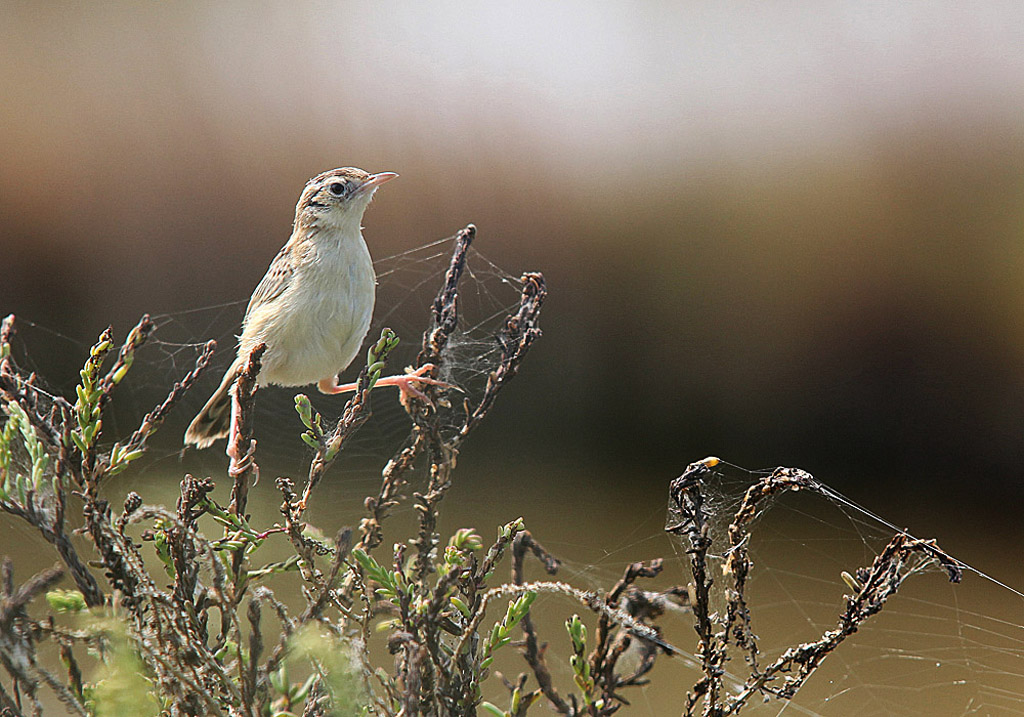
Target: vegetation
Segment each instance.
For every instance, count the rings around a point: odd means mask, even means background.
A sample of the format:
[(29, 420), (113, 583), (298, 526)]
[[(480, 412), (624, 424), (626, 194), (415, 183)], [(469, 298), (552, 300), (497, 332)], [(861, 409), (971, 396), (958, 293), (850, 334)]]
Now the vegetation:
[[(539, 318), (546, 291), (541, 274), (525, 273), (519, 305), (509, 313), (497, 338), (499, 349), (481, 395), (456, 403), (426, 386), (427, 400), (406, 403), (411, 430), (402, 448), (382, 467), (379, 491), (366, 498), (361, 524), (327, 540), (303, 519), (311, 497), (352, 436), (369, 416), (370, 393), (398, 339), (389, 329), (371, 346), (355, 392), (336, 425), (328, 425), (303, 394), (294, 400), (313, 457), (301, 489), (288, 477), (275, 481), (282, 500), (278, 523), (254, 526), (246, 512), (248, 493), (259, 473), (253, 430), (255, 388), (263, 347), (256, 347), (235, 387), (225, 503), (217, 497), (217, 480), (184, 475), (175, 509), (149, 505), (134, 491), (117, 511), (104, 496), (104, 487), (147, 452), (149, 440), (206, 367), (216, 346), (210, 341), (190, 369), (127, 438), (108, 436), (103, 417), (155, 325), (145, 316), (116, 351), (111, 330), (104, 331), (86, 359), (74, 400), (46, 394), (12, 359), (13, 316), (0, 327), (0, 509), (30, 524), (53, 546), (61, 562), (16, 586), (9, 560), (0, 575), (0, 715), (39, 715), (48, 690), (74, 715), (476, 715), (519, 717), (543, 701), (562, 715), (611, 715), (627, 703), (628, 688), (644, 685), (658, 655), (681, 652), (664, 641), (654, 621), (673, 605), (692, 609), (698, 641), (693, 655), (701, 673), (680, 708), (684, 714), (725, 715), (738, 713), (754, 695), (790, 698), (816, 666), (897, 590), (911, 558), (940, 562), (955, 580), (960, 567), (932, 544), (899, 535), (873, 565), (849, 577), (852, 592), (838, 628), (762, 667), (746, 597), (748, 527), (764, 498), (781, 491), (818, 487), (806, 473), (781, 468), (751, 488), (730, 524), (722, 584), (728, 610), (712, 613), (711, 541), (701, 485), (718, 459), (695, 462), (671, 487), (674, 522), (667, 529), (688, 543), (693, 583), (661, 591), (643, 590), (636, 584), (661, 572), (662, 560), (627, 565), (621, 579), (607, 591), (586, 591), (555, 580), (526, 582), (523, 563), (532, 555), (553, 576), (560, 564), (517, 519), (499, 527), (492, 543), (473, 529), (460, 529), (443, 541), (437, 529), (440, 506), (452, 484), (458, 454), (540, 336)], [(415, 363), (444, 366), (449, 339), (458, 326), (458, 293), (475, 227), (460, 232)], [(573, 684), (556, 686), (530, 611), (540, 593), (560, 594), (592, 614), (593, 633), (578, 614), (567, 615), (565, 645)], [(403, 501), (415, 506), (418, 529), (385, 552), (385, 522)], [(726, 690), (722, 675), (733, 650), (745, 660), (751, 676), (740, 690)], [(494, 671), (495, 656), (518, 648), (528, 669), (512, 681)], [(287, 574), (301, 576), (304, 601), (289, 605), (275, 595), (275, 581)], [(291, 556), (269, 563), (262, 548), (270, 540), (289, 541)], [(496, 704), (484, 700), (484, 683), (500, 680), (508, 694)], [(56, 646), (60, 669), (40, 656), (43, 645)], [(425, 484), (414, 488), (411, 469), (424, 465)], [(382, 643), (393, 657), (388, 668), (372, 646)], [(511, 566), (507, 581), (497, 577), (503, 561)], [(54, 589), (66, 575), (75, 588)]]

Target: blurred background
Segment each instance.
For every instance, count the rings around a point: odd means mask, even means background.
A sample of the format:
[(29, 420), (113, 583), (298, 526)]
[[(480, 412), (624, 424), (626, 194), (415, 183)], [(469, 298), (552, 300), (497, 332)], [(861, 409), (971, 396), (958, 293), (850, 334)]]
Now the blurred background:
[[(747, 5), (642, 2), (484, 3), (31, 3), (1, 2), (0, 61), (0, 308), (46, 329), (22, 332), (37, 369), (56, 387), (73, 387), (86, 347), (108, 323), (122, 336), (143, 311), (168, 315), (242, 300), (216, 331), (226, 347), (248, 296), (288, 234), (295, 201), (306, 179), (327, 168), (348, 164), (402, 175), (378, 194), (363, 223), (374, 256), (394, 255), (477, 223), (479, 251), (511, 274), (540, 269), (551, 289), (542, 324), (546, 333), (465, 454), (477, 490), (486, 497), (519, 471), (539, 476), (535, 492), (508, 499), (508, 513), (529, 513), (548, 490), (587, 491), (584, 511), (661, 510), (668, 481), (694, 460), (714, 454), (748, 467), (801, 466), (871, 508), (1014, 582), (1020, 571), (981, 547), (1021, 535), (1017, 511), (1008, 509), (1024, 487), (1024, 6), (1016, 2), (830, 2)], [(164, 433), (172, 445), (203, 397), (196, 395)]]

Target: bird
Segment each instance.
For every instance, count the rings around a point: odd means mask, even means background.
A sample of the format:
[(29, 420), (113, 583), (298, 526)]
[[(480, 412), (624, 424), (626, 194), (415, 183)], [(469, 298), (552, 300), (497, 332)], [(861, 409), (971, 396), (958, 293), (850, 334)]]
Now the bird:
[[(308, 181), (296, 205), (292, 233), (253, 292), (244, 316), (235, 358), (218, 387), (187, 428), (183, 443), (202, 449), (229, 435), (231, 419), (231, 388), (255, 346), (266, 343), (256, 384), (292, 387), (316, 383), (321, 393), (334, 394), (355, 390), (355, 384), (339, 385), (338, 376), (355, 358), (368, 331), (375, 303), (376, 278), (371, 255), (362, 234), (361, 218), (378, 188), (398, 176), (395, 172), (370, 173), (350, 166), (326, 171)], [(409, 396), (424, 397), (416, 382), (451, 387), (427, 376), (435, 367), (428, 363), (414, 372), (377, 379), (375, 386), (399, 386), (404, 403)]]

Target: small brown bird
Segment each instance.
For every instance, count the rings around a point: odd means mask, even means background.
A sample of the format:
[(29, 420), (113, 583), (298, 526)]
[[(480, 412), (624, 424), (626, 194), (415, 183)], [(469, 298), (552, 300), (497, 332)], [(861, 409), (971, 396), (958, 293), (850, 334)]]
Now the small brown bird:
[[(354, 359), (368, 330), (374, 308), (376, 279), (372, 260), (361, 231), (361, 219), (378, 186), (399, 176), (391, 172), (370, 174), (360, 169), (348, 167), (327, 171), (308, 181), (297, 203), (292, 234), (253, 293), (243, 320), (237, 355), (218, 387), (187, 429), (183, 442), (201, 449), (228, 435), (230, 424), (231, 388), (254, 346), (266, 343), (257, 385), (301, 386), (316, 382), (321, 393), (334, 394), (354, 390), (355, 385), (338, 385), (338, 376)], [(404, 394), (424, 397), (414, 384), (418, 382), (449, 386), (423, 375), (434, 368), (428, 364), (413, 373), (378, 379), (376, 386), (397, 385)]]

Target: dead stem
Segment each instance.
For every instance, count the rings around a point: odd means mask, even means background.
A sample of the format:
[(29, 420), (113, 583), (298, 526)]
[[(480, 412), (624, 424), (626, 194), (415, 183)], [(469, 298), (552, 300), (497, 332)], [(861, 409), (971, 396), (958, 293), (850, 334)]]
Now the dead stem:
[[(258, 479), (254, 434), (255, 396), (263, 345), (253, 350), (233, 386), (232, 425), (228, 439), (230, 499), (226, 508), (217, 504), (215, 480), (185, 475), (174, 512), (147, 504), (132, 491), (117, 514), (101, 494), (102, 484), (145, 452), (150, 438), (209, 363), (215, 343), (207, 342), (192, 368), (122, 443), (104, 437), (104, 412), (156, 325), (145, 315), (116, 352), (110, 329), (102, 334), (87, 358), (76, 402), (46, 394), (10, 358), (13, 316), (0, 323), (0, 392), (17, 420), (18, 458), (28, 455), (35, 473), (16, 475), (17, 486), (0, 500), (3, 510), (37, 527), (55, 546), (87, 605), (107, 608), (132, 659), (140, 660), (147, 683), (138, 699), (154, 693), (168, 714), (256, 716), (276, 712), (324, 715), (349, 709), (335, 683), (349, 674), (369, 692), (350, 707), (380, 716), (470, 717), (482, 708), (484, 682), (493, 675), (493, 658), (521, 628), (527, 672), (505, 682), (510, 692), (509, 716), (523, 717), (531, 705), (545, 698), (564, 716), (607, 717), (627, 703), (623, 689), (643, 684), (657, 654), (669, 649), (653, 622), (686, 589), (640, 590), (637, 581), (658, 575), (661, 561), (632, 563), (609, 591), (581, 590), (561, 581), (526, 581), (524, 560), (531, 552), (553, 576), (560, 564), (516, 519), (505, 525), (489, 548), (475, 531), (463, 528), (442, 544), (439, 515), (466, 439), (488, 414), (541, 333), (539, 320), (547, 289), (541, 273), (524, 273), (518, 302), (503, 319), (482, 391), (455, 406), (440, 399), (438, 386), (424, 386), (427, 401), (409, 401), (410, 432), (405, 444), (382, 469), (380, 488), (365, 501), (366, 513), (357, 531), (342, 530), (333, 542), (321, 539), (304, 518), (313, 495), (351, 437), (369, 417), (371, 388), (395, 336), (381, 336), (338, 423), (325, 432), (306, 399), (295, 404), (309, 431), (303, 435), (314, 451), (302, 491), (286, 476), (274, 481), (282, 496), (279, 524), (255, 527), (246, 513), (248, 495)], [(0, 653), (15, 690), (0, 689), (0, 709), (39, 713), (38, 691), (46, 686), (79, 715), (92, 688), (79, 665), (84, 647), (101, 653), (115, 637), (106, 633), (76, 635), (48, 621), (32, 621), (23, 608), (56, 580), (57, 572), (41, 574), (17, 591), (7, 567), (0, 607)], [(582, 687), (558, 689), (529, 608), (538, 593), (563, 596), (594, 613), (597, 629), (588, 654), (574, 646)], [(476, 228), (469, 224), (456, 235), (447, 271), (432, 304), (431, 320), (423, 335), (415, 367), (433, 364), (444, 376), (452, 373), (450, 345), (460, 326), (460, 290)], [(387, 558), (373, 557), (385, 543), (384, 522), (406, 496), (416, 464), (427, 467), (418, 490), (409, 491), (419, 522), (414, 534), (396, 542)], [(314, 674), (304, 686), (289, 681), (286, 668), (298, 651), (297, 631), (312, 625), (323, 632), (310, 661)], [(66, 681), (13, 658), (43, 639), (56, 641), (66, 666)], [(68, 505), (78, 505), (102, 575), (93, 574), (64, 530)], [(279, 574), (296, 571), (301, 582), (304, 605), (293, 612), (265, 584)], [(394, 662), (390, 670), (374, 664), (370, 644), (381, 615)], [(263, 543), (290, 541), (288, 558), (252, 566)], [(697, 524), (705, 520), (698, 489), (676, 491)], [(707, 655), (715, 654), (713, 623), (706, 609), (710, 578), (705, 576), (701, 624), (707, 624)], [(494, 580), (500, 561), (512, 552), (511, 584)], [(641, 659), (627, 674), (620, 673), (620, 658), (635, 648)], [(223, 529), (221, 537), (209, 541), (201, 531), (208, 523)], [(504, 615), (488, 615), (488, 606), (507, 597)], [(17, 644), (3, 642), (9, 635), (28, 636)]]
[[(559, 713), (568, 715), (571, 711), (571, 707), (562, 697), (556, 688), (545, 658), (545, 646), (540, 645), (531, 615), (527, 613), (520, 623), (524, 636), (524, 658), (531, 669), (541, 691)], [(532, 552), (542, 564), (549, 575), (556, 575), (561, 563), (537, 542), (529, 531), (524, 530), (516, 536), (513, 546), (512, 575), (511, 579), (513, 585), (523, 585), (525, 581), (524, 577), (523, 564), (527, 551)]]
[[(702, 485), (721, 462), (713, 457), (691, 464), (683, 475), (671, 482), (670, 504), (679, 519), (665, 530), (688, 539), (693, 584), (692, 604), (699, 641), (697, 655), (703, 675), (689, 692), (683, 715), (695, 715), (702, 700), (704, 717), (722, 717), (738, 713), (755, 693), (790, 700), (824, 659), (869, 618), (878, 613), (898, 590), (908, 573), (904, 566), (915, 555), (943, 567), (952, 583), (961, 581), (962, 565), (936, 546), (935, 542), (917, 539), (901, 532), (894, 536), (869, 567), (856, 570), (857, 594), (848, 598), (836, 629), (827, 631), (818, 639), (789, 648), (778, 659), (763, 668), (759, 667), (757, 638), (752, 629), (753, 611), (746, 598), (747, 581), (752, 567), (748, 550), (750, 539), (749, 527), (769, 498), (788, 491), (809, 490), (829, 495), (822, 485), (804, 470), (779, 467), (749, 487), (729, 523), (722, 570), (725, 585), (722, 589), (727, 607), (724, 616), (713, 616), (710, 609), (712, 581), (709, 576), (709, 514), (702, 492)], [(727, 696), (721, 687), (731, 643), (745, 655), (749, 674), (739, 690)]]

